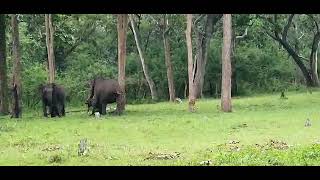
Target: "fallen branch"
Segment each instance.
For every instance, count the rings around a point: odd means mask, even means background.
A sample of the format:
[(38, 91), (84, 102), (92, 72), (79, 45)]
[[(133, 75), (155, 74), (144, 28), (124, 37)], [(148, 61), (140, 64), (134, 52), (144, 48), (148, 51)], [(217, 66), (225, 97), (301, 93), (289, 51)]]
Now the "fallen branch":
[(66, 111), (66, 113), (77, 112), (84, 112), (88, 110), (72, 110), (70, 111)]

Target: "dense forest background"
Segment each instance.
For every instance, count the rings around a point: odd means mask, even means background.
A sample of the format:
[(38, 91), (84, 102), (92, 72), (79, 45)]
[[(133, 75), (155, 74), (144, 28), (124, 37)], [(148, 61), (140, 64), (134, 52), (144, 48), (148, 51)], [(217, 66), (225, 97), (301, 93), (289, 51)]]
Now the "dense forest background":
[[(253, 15), (245, 14), (237, 15), (233, 14), (232, 19), (234, 38), (234, 46), (232, 60), (232, 96), (245, 96), (254, 93), (267, 93), (274, 92), (279, 93), (284, 90), (297, 90), (306, 86), (317, 86), (317, 84), (309, 84), (294, 58), (296, 54), (307, 69), (314, 69), (309, 61), (311, 49), (315, 43), (315, 37), (318, 32), (318, 15), (287, 15)], [(54, 47), (56, 74), (56, 82), (63, 85), (67, 90), (69, 102), (74, 105), (83, 105), (88, 95), (88, 81), (97, 76), (117, 79), (118, 75), (117, 28), (117, 19), (115, 15), (107, 15), (53, 14), (52, 18), (54, 30)], [(142, 14), (132, 16), (135, 20), (146, 65), (148, 69), (150, 78), (153, 80), (159, 101), (165, 101), (169, 100), (167, 69), (165, 61), (165, 56), (162, 21), (166, 20), (167, 29), (166, 33), (170, 43), (170, 50), (175, 92), (175, 96), (183, 99), (188, 97), (188, 66), (185, 30), (186, 26), (186, 19), (184, 15), (177, 14), (163, 15), (159, 14), (155, 15)], [(41, 105), (39, 93), (37, 89), (40, 84), (48, 81), (46, 38), (44, 15), (33, 15), (18, 15), (21, 52), (21, 63), (22, 101), (24, 107), (33, 108)], [(141, 103), (152, 102), (148, 83), (144, 75), (132, 28), (129, 24), (127, 34), (126, 87), (127, 103)], [(221, 90), (221, 76), (222, 20), (220, 19), (213, 25), (212, 36), (209, 41), (208, 58), (205, 68), (204, 82), (202, 92), (202, 98), (218, 98)], [(7, 61), (9, 84), (12, 76), (12, 43), (10, 17), (6, 16), (6, 23)], [(194, 15), (194, 26), (200, 31), (204, 31), (206, 23), (206, 17), (202, 15)], [(288, 43), (294, 52), (290, 51), (284, 42)], [(193, 35), (195, 43), (198, 37)], [(317, 49), (314, 54), (317, 58)]]

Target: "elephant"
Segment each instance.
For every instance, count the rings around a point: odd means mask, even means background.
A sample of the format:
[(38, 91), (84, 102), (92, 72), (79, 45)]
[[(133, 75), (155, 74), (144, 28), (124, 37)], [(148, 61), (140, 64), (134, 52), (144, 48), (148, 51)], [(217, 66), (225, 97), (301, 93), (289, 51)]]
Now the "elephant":
[(117, 103), (117, 107), (114, 113), (119, 114), (119, 115), (122, 113), (124, 105), (124, 100), (123, 96), (124, 96), (123, 92), (122, 92), (119, 84), (117, 80), (111, 79), (105, 79), (100, 77), (93, 79), (90, 83), (90, 95), (86, 102), (88, 106), (88, 112), (91, 106), (92, 108), (92, 116), (97, 110), (100, 114), (104, 115), (106, 114), (106, 110), (107, 104), (110, 104), (115, 102)]
[(48, 110), (49, 108), (49, 113), (51, 116), (52, 117), (59, 116), (57, 117), (65, 116), (65, 103), (66, 95), (64, 87), (55, 83), (51, 83), (44, 85), (40, 85), (40, 89), (42, 98), (43, 108), (43, 115), (46, 117), (48, 117)]

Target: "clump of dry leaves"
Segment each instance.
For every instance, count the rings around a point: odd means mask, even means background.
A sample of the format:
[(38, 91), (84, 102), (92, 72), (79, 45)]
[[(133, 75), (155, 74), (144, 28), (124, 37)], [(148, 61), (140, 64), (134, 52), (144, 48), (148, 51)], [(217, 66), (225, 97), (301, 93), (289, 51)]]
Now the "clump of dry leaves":
[(271, 139), (268, 143), (264, 144), (265, 145), (256, 144), (257, 147), (265, 149), (273, 149), (284, 150), (289, 148), (289, 145), (286, 143), (285, 142)]
[(59, 145), (52, 145), (48, 146), (42, 149), (42, 151), (56, 151), (61, 149), (63, 148)]

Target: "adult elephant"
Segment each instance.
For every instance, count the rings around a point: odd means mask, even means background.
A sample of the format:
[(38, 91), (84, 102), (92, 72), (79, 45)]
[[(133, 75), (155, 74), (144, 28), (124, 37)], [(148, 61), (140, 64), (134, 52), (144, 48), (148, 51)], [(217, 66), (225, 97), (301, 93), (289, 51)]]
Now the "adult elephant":
[(41, 96), (43, 105), (43, 115), (48, 118), (48, 114), (50, 114), (52, 118), (53, 117), (57, 116), (62, 117), (60, 116), (65, 116), (65, 102), (66, 96), (65, 89), (60, 85), (53, 83), (48, 83), (50, 84), (40, 85)]
[(123, 110), (121, 104), (122, 103), (124, 103), (122, 98), (123, 94), (120, 88), (118, 81), (117, 81), (113, 79), (106, 79), (98, 77), (91, 81), (90, 86), (90, 95), (86, 102), (88, 106), (88, 112), (90, 107), (92, 107), (92, 114), (94, 114), (97, 110), (100, 114), (104, 115), (106, 114), (106, 110), (107, 104), (110, 104), (115, 102), (117, 103), (117, 107), (114, 113), (119, 114), (121, 114)]

